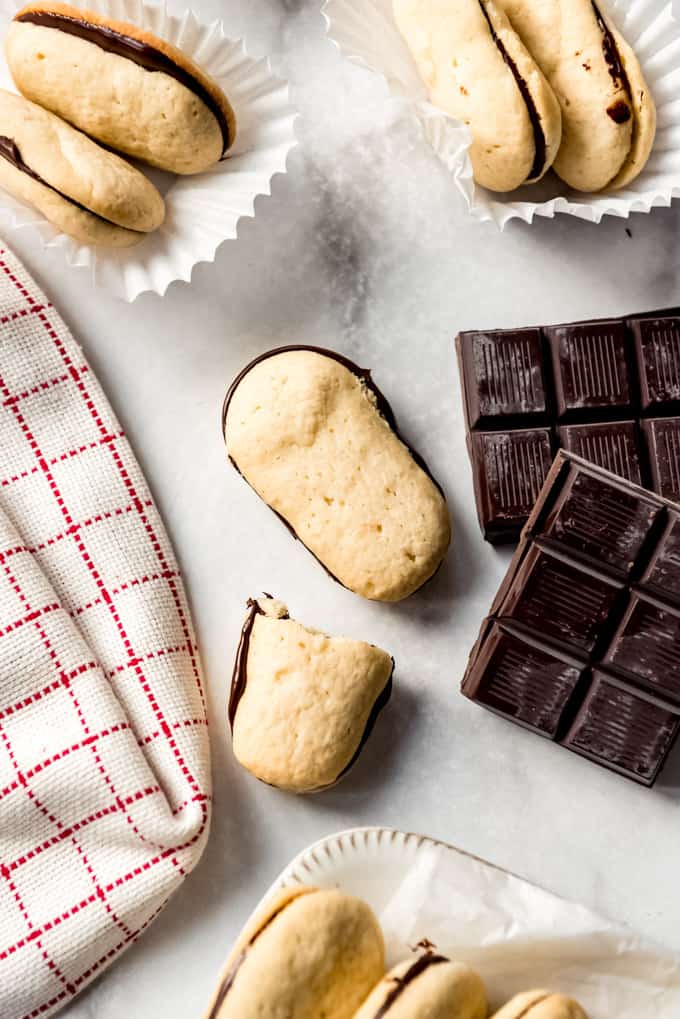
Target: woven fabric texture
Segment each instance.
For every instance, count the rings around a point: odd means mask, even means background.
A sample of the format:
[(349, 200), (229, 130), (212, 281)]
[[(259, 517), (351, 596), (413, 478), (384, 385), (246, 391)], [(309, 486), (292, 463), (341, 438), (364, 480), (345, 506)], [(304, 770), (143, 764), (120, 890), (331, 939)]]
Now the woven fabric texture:
[(0, 247), (0, 1018), (15, 1019), (51, 1015), (104, 970), (150, 923), (199, 858), (208, 835), (210, 808), (209, 742), (200, 666), (190, 616), (175, 558), (141, 471), (100, 387), (63, 322), (13, 255)]

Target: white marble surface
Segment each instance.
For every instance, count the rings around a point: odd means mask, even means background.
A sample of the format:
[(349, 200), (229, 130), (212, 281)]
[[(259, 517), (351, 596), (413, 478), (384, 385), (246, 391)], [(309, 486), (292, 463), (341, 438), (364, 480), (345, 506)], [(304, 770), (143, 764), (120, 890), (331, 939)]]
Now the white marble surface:
[[(324, 39), (318, 0), (206, 0), (195, 5), (204, 16), (221, 15), (232, 33), (245, 35), (254, 53), (274, 52), (276, 66), (294, 81), (302, 144), (270, 200), (259, 201), (257, 220), (244, 223), (239, 241), (222, 247), (215, 264), (198, 267), (192, 285), (175, 285), (164, 300), (146, 296), (130, 307), (88, 290), (80, 276), (24, 233), (14, 245), (67, 319), (95, 366), (145, 468), (183, 565), (197, 624), (209, 689), (216, 790), (213, 835), (201, 865), (138, 946), (63, 1013), (69, 1019), (116, 1019), (125, 1014), (151, 1019), (200, 1016), (226, 951), (253, 904), (292, 855), (318, 837), (354, 824), (384, 824), (432, 834), (611, 915), (680, 950), (678, 854), (680, 839), (680, 748), (655, 791), (643, 790), (476, 708), (457, 693), (466, 656), (508, 560), (481, 540), (475, 518), (451, 336), (460, 328), (536, 323), (620, 313), (680, 303), (680, 207), (594, 226), (564, 217), (527, 227), (512, 223), (504, 234), (469, 221), (445, 172), (418, 138), (413, 124), (394, 112), (380, 80), (344, 62)], [(455, 525), (455, 542), (446, 567), (432, 585), (406, 603), (391, 607), (363, 602), (333, 583), (225, 463), (219, 423), (223, 391), (236, 371), (255, 354), (287, 341), (328, 344), (373, 368), (410, 441), (425, 453), (447, 490)], [(274, 591), (305, 622), (377, 642), (392, 651), (397, 661), (395, 696), (353, 773), (335, 791), (301, 800), (260, 785), (233, 765), (224, 721), (228, 682), (246, 597), (263, 589)]]

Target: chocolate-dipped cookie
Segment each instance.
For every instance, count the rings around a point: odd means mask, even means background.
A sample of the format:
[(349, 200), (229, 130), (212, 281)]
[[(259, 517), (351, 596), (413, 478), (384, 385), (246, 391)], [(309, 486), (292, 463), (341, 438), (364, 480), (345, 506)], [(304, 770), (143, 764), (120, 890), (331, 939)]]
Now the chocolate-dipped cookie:
[(427, 952), (416, 959), (403, 962), (390, 971), (374, 989), (357, 1013), (354, 1019), (487, 1019), (487, 1002), (484, 986), (480, 977), (466, 965), (453, 962), (434, 952)]
[(244, 930), (229, 956), (204, 1019), (320, 1019), (350, 1019), (384, 971), (384, 947), (380, 927), (370, 908), (360, 900), (335, 890), (300, 887), (278, 893)]
[(30, 3), (16, 14), (6, 36), (6, 55), (14, 81), (23, 95), (52, 111), (106, 145), (162, 169), (181, 174), (199, 173), (218, 161), (234, 142), (236, 123), (231, 105), (218, 84), (174, 46), (138, 27), (62, 3)]
[(349, 770), (366, 742), (380, 712), (390, 698), (393, 664), (390, 654), (365, 642), (329, 636), (306, 628), (289, 617), (287, 609), (279, 601), (266, 597), (250, 602), (235, 662), (229, 708), (235, 756), (247, 770), (268, 784), (299, 793), (313, 792), (332, 785)]
[(492, 1019), (588, 1019), (587, 1015), (578, 1003), (573, 999), (563, 995), (544, 990), (535, 990), (518, 994), (514, 997), (494, 1015)]
[(450, 542), (450, 520), (445, 500), (422, 460), (400, 438), (390, 406), (372, 381), (369, 374), (335, 352), (309, 347), (288, 347), (269, 352), (246, 367), (229, 390), (224, 406), (223, 425), (228, 456), (239, 472), (334, 577), (347, 588), (367, 598), (384, 601), (400, 601), (422, 586), (440, 566)]
[(137, 243), (149, 232), (160, 226), (164, 218), (164, 202), (156, 188), (140, 172), (118, 156), (106, 150), (56, 116), (20, 96), (0, 90), (0, 187), (35, 207), (58, 229), (86, 244), (122, 247)]
[(541, 178), (550, 167), (558, 151), (561, 137), (561, 117), (559, 103), (530, 51), (525, 46), (500, 6), (493, 0), (393, 0), (393, 11), (397, 25), (411, 51), (433, 103), (469, 126), (472, 136), (470, 154), (475, 180), (492, 191), (505, 192)]
[(595, 0), (544, 0), (540, 3), (528, 3), (524, 0), (497, 0), (554, 89), (562, 110), (562, 142), (552, 168), (569, 186), (580, 191), (623, 188), (643, 170), (652, 148), (656, 129), (655, 105), (635, 54)]

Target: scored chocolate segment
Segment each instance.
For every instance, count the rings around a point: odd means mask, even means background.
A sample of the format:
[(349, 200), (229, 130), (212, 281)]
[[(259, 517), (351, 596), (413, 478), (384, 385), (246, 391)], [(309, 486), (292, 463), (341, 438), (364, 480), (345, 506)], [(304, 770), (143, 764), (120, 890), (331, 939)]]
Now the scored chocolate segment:
[(475, 448), (475, 458), (480, 467), (475, 480), (478, 485), (478, 500), (482, 507), (485, 527), (492, 531), (502, 532), (516, 527), (518, 522), (525, 519), (534, 504), (548, 473), (552, 459), (551, 437), (549, 429), (529, 429), (506, 433), (484, 432), (473, 434), (472, 441)]
[(680, 716), (645, 699), (596, 669), (588, 693), (564, 742), (565, 746), (596, 761), (606, 763), (611, 767), (650, 784), (656, 776), (680, 727)]
[(680, 418), (665, 418), (661, 419), (651, 419), (643, 422), (643, 429), (649, 449), (654, 490), (665, 497), (675, 501), (680, 501)]
[(521, 541), (471, 654), (461, 691), (473, 701), (634, 780), (651, 785), (662, 767), (680, 727), (680, 507), (560, 449), (523, 533)]
[(644, 319), (632, 322), (631, 327), (633, 333), (640, 384), (641, 406), (645, 410), (670, 404), (680, 400), (680, 321), (676, 318), (662, 318), (658, 319)]
[(562, 660), (546, 649), (534, 647), (519, 636), (509, 633), (500, 625), (495, 623), (486, 641), (472, 682), (465, 690), (466, 695), (490, 709), (514, 720), (547, 736), (554, 737), (565, 707), (581, 676), (581, 669), (573, 662)]
[[(496, 446), (500, 436), (540, 428), (553, 450), (563, 447), (635, 483), (651, 487), (662, 496), (680, 501), (680, 316), (678, 309), (628, 319), (612, 319), (537, 328), (460, 333), (456, 340), (466, 416), (480, 522), (485, 538), (494, 543), (516, 540), (530, 512), (503, 513), (503, 527), (496, 520), (498, 507), (483, 497), (490, 486), (485, 480), (484, 442), (476, 437), (493, 432)], [(522, 489), (522, 464), (506, 462), (508, 476), (496, 475), (496, 485)]]
[(642, 484), (640, 437), (638, 425), (634, 420), (588, 424), (565, 425), (558, 428), (559, 446), (637, 484)]
[(680, 603), (680, 514), (669, 512), (668, 524), (659, 544), (641, 580), (641, 585), (650, 590), (652, 594), (656, 591), (666, 598)]
[(569, 561), (546, 552), (534, 544), (529, 550), (518, 572), (516, 584), (511, 588), (500, 610), (500, 615), (522, 623), (530, 629), (541, 633), (544, 638), (554, 639), (578, 651), (592, 651), (602, 627), (606, 621), (621, 590), (621, 584), (605, 577), (599, 576), (580, 566), (574, 566)]
[(462, 341), (465, 348), (464, 362), (470, 375), (467, 391), (469, 400), (468, 413), (472, 427), (484, 420), (491, 419), (501, 416), (523, 416), (547, 413), (547, 399), (543, 371), (543, 356), (540, 332), (534, 328), (500, 333), (481, 333), (467, 334)]
[(545, 519), (542, 531), (546, 538), (559, 543), (565, 550), (573, 552), (595, 563), (601, 563), (626, 576), (630, 573), (646, 541), (651, 527), (661, 512), (660, 506), (653, 500), (605, 475), (576, 470), (569, 473)]
[(647, 684), (657, 691), (680, 704), (680, 612), (636, 593), (632, 597), (625, 615), (604, 658), (604, 662), (616, 667), (619, 671)]
[(613, 409), (628, 408), (631, 404), (631, 390), (626, 359), (626, 335), (622, 321), (611, 320), (605, 322), (547, 328), (545, 332), (551, 352), (555, 382), (557, 413), (560, 418), (585, 409)]

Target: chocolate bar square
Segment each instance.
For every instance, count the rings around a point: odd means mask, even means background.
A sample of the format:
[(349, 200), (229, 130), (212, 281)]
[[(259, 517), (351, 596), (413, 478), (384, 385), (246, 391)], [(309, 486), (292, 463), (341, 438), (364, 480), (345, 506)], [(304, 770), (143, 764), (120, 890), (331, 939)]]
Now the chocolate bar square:
[(470, 420), (476, 425), (484, 421), (492, 428), (494, 418), (501, 416), (519, 416), (545, 414), (548, 409), (543, 371), (542, 341), (540, 333), (536, 328), (498, 333), (470, 333), (462, 340), (466, 350), (466, 359), (472, 375), (470, 390)]
[(626, 332), (620, 319), (577, 325), (550, 327), (544, 330), (551, 352), (556, 401), (557, 414), (560, 419), (584, 410), (630, 410), (632, 401), (632, 394), (626, 357)]
[(544, 428), (519, 430), (508, 433), (481, 432), (473, 434), (474, 457), (481, 468), (474, 478), (478, 487), (477, 497), (489, 526), (497, 533), (513, 532), (529, 513), (541, 489), (553, 458), (550, 430)]
[(517, 550), (471, 654), (462, 685), (462, 693), (479, 704), (613, 770), (649, 786), (657, 778), (680, 727), (680, 506), (560, 449), (531, 514)]
[(633, 320), (631, 327), (634, 338), (637, 363), (639, 373), (641, 406), (646, 412), (658, 405), (663, 407), (680, 401), (680, 320), (675, 318)]
[[(501, 436), (541, 429), (542, 449), (564, 448), (637, 484), (648, 487), (667, 498), (680, 500), (680, 316), (674, 308), (671, 313), (525, 329), (459, 333), (457, 345), (478, 513), (484, 537), (492, 543), (516, 541), (529, 513), (519, 499), (506, 508), (503, 493), (533, 490), (536, 474), (544, 469), (544, 458), (511, 456), (495, 464), (483, 453), (488, 444), (481, 437), (493, 432), (493, 446), (500, 446)], [(488, 497), (491, 489), (502, 493), (496, 498)], [(493, 482), (486, 477), (487, 470), (494, 470)], [(531, 477), (523, 478), (524, 462)]]
[(599, 670), (595, 670), (590, 687), (564, 740), (564, 746), (590, 759), (647, 784), (653, 783), (678, 732), (680, 716), (652, 701)]

